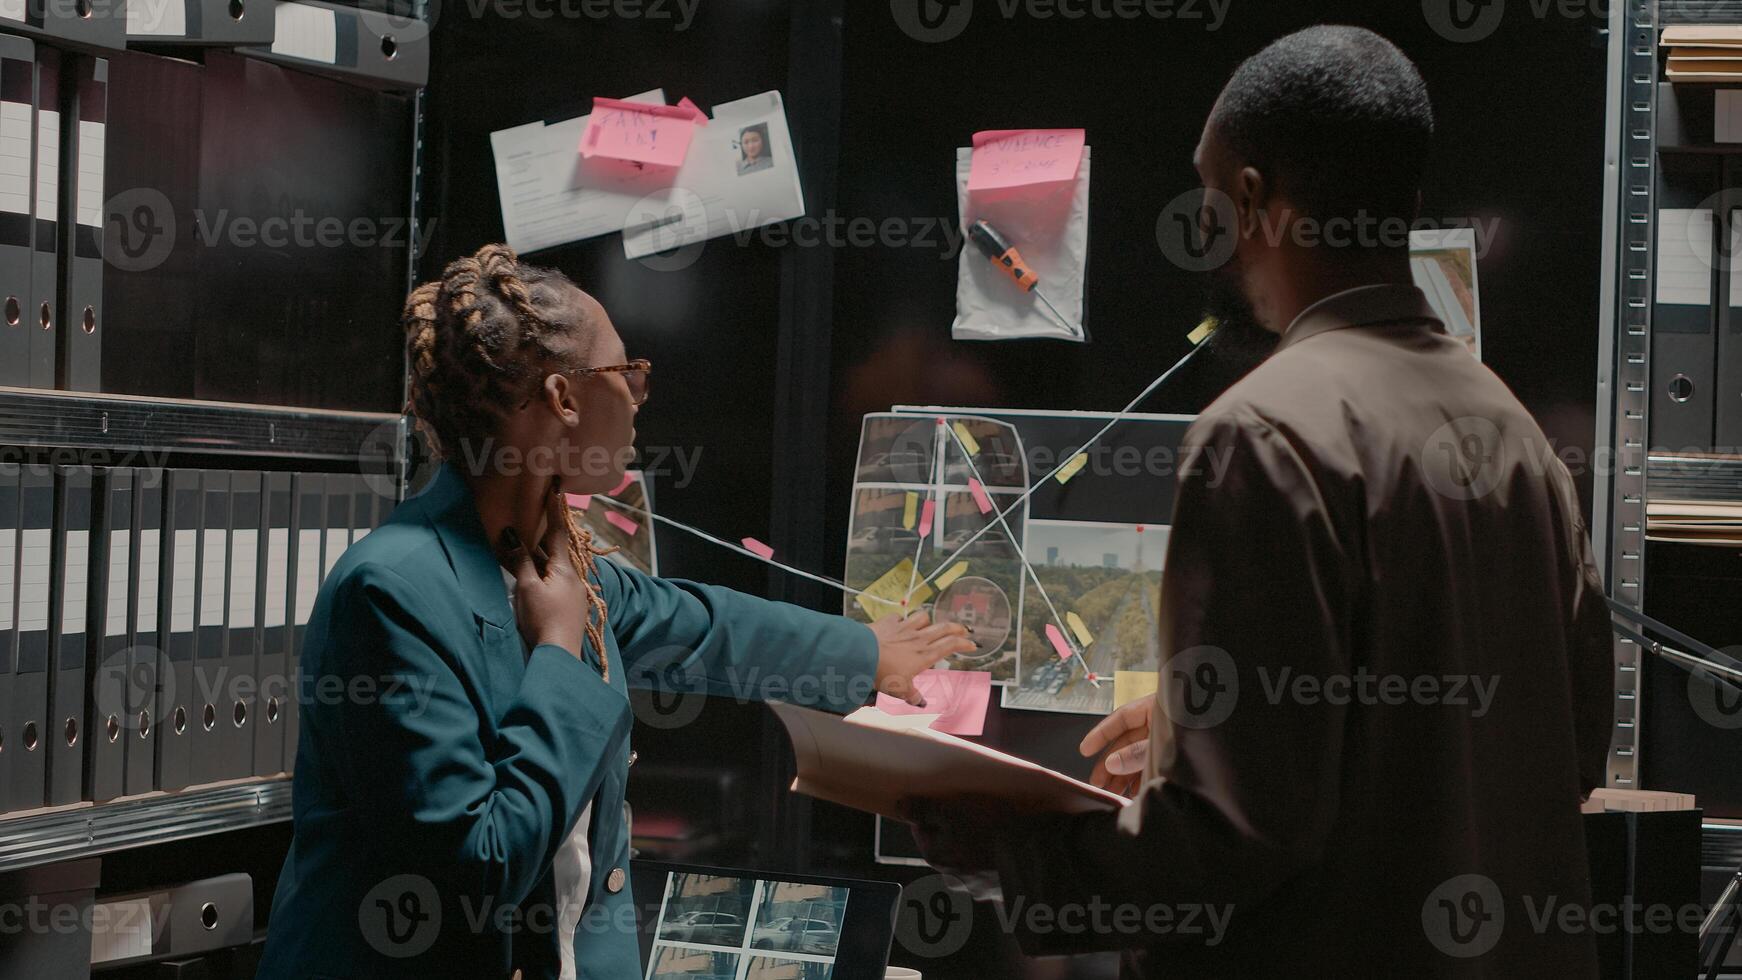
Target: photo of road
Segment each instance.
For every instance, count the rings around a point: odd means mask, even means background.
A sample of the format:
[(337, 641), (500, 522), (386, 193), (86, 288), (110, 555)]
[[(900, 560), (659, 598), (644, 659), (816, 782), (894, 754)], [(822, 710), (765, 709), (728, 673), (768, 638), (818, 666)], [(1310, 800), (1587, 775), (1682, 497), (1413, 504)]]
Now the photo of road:
[[(1067, 620), (1060, 632), (1068, 636), (1075, 654), (1068, 660), (1060, 657), (1044, 628), (1054, 622), (1052, 613), (1032, 587), (1022, 610), (1016, 681), (1004, 689), (1004, 707), (1106, 715), (1114, 706), (1114, 673), (1119, 670), (1157, 670), (1160, 662), (1159, 611), (1161, 568), (1169, 531), (1165, 526), (1034, 520), (1028, 523), (1026, 554), (1058, 615)], [(1073, 613), (1090, 640), (1087, 644), (1068, 616)]]
[(864, 417), (843, 581), (850, 588), (865, 593), (844, 596), (843, 614), (864, 623), (897, 613), (926, 612), (936, 620), (957, 621), (976, 628), (976, 651), (950, 658), (950, 668), (989, 672), (995, 684), (1011, 683), (1016, 673), (1017, 635), (1014, 624), (1022, 604), (1025, 584), (1019, 552), (1026, 507), (1017, 507), (1001, 522), (995, 518), (1022, 495), (1027, 479), (1019, 437), (1006, 423), (949, 416), (939, 418), (872, 414)]

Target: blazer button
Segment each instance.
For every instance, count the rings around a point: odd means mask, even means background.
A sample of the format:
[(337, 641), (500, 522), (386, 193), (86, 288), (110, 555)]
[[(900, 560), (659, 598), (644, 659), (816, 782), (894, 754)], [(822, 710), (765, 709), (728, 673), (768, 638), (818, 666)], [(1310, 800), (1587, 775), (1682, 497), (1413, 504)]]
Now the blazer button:
[(638, 760), (638, 754), (635, 750), (631, 749), (628, 755), (628, 760), (627, 764), (631, 766)]
[(609, 874), (606, 881), (606, 887), (609, 892), (614, 894), (622, 891), (626, 880), (626, 876), (624, 870), (620, 867), (612, 870)]

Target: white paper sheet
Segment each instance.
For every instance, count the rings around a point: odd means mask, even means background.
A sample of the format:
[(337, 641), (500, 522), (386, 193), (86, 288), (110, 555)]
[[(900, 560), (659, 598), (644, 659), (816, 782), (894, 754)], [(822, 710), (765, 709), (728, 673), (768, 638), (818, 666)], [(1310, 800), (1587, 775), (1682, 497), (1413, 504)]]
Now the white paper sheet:
[[(579, 143), (589, 117), (583, 116), (548, 125), (541, 120), (491, 133), (506, 242), (520, 254), (621, 231), (633, 207), (649, 198), (662, 205), (672, 185), (672, 175), (651, 167), (644, 171), (602, 160), (587, 161), (579, 156)], [(664, 91), (657, 89), (631, 96), (627, 101), (665, 104)]]

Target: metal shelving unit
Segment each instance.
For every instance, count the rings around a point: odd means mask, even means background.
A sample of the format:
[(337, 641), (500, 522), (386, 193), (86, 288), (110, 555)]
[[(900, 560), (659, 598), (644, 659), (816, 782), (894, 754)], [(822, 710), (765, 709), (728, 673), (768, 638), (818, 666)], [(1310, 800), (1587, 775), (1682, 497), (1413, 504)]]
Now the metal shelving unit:
[[(1657, 35), (1657, 0), (1626, 0), (1611, 6), (1606, 124), (1611, 137), (1605, 160), (1605, 211), (1596, 446), (1614, 461), (1608, 474), (1598, 473), (1593, 492), (1593, 537), (1598, 559), (1605, 568), (1610, 595), (1636, 609), (1643, 604), (1650, 333), (1654, 226), (1655, 122)], [(1617, 637), (1614, 642), (1615, 710), (1607, 783), (1617, 788), (1638, 788), (1638, 700), (1642, 651), (1635, 642)]]
[[(59, 449), (92, 454), (209, 454), (305, 463), (340, 464), (340, 468), (392, 477), (400, 500), (405, 495), (412, 432), (407, 419), (398, 413), (359, 412), (34, 389), (0, 386), (0, 453)], [(97, 803), (87, 803), (0, 817), (0, 872), (98, 855), (286, 821), (292, 817), (290, 776), (281, 774)], [(407, 289), (415, 285), (417, 256), (412, 244), (422, 240), (416, 228), (421, 198), (425, 97), (420, 89), (408, 98), (412, 113), (411, 192), (407, 202), (414, 230), (406, 249)], [(411, 0), (412, 17), (429, 25), (429, 0)], [(402, 359), (402, 376), (408, 377), (409, 364)]]
[(358, 463), (367, 466), (385, 465), (404, 437), (402, 417), (395, 414), (272, 407), (246, 404), (18, 388), (0, 386), (0, 445), (11, 447), (44, 447), (121, 452), (189, 452)]
[[(1742, 500), (1742, 458), (1649, 451), (1650, 358), (1655, 249), (1659, 31), (1665, 21), (1689, 22), (1694, 15), (1742, 23), (1742, 2), (1714, 0), (1695, 9), (1655, 0), (1623, 0), (1610, 7), (1603, 241), (1595, 450), (1614, 460), (1607, 472), (1598, 469), (1593, 489), (1592, 541), (1613, 598), (1638, 610), (1644, 605), (1647, 502), (1653, 498), (1708, 502)], [(1606, 782), (1616, 788), (1640, 789), (1641, 665), (1646, 655), (1633, 640), (1614, 639), (1615, 698), (1614, 725)], [(1742, 822), (1708, 820), (1703, 827), (1702, 864), (1732, 868), (1742, 852)]]
[(99, 804), (87, 803), (0, 819), (0, 873), (36, 865), (104, 854), (127, 848), (163, 843), (286, 820), (291, 816), (291, 783), (286, 776), (258, 780), (236, 781), (172, 793), (157, 793)]

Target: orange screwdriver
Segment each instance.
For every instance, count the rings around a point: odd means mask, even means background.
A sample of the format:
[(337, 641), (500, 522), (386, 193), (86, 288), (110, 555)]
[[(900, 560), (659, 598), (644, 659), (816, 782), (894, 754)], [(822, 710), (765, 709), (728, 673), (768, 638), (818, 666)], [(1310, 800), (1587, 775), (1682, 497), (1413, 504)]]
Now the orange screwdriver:
[(1039, 278), (1018, 252), (988, 221), (982, 219), (976, 221), (968, 230), (968, 235), (975, 245), (994, 265), (1004, 272), (1023, 290), (1034, 294), (1073, 335), (1082, 336), (1082, 331), (1059, 311), (1039, 288)]

